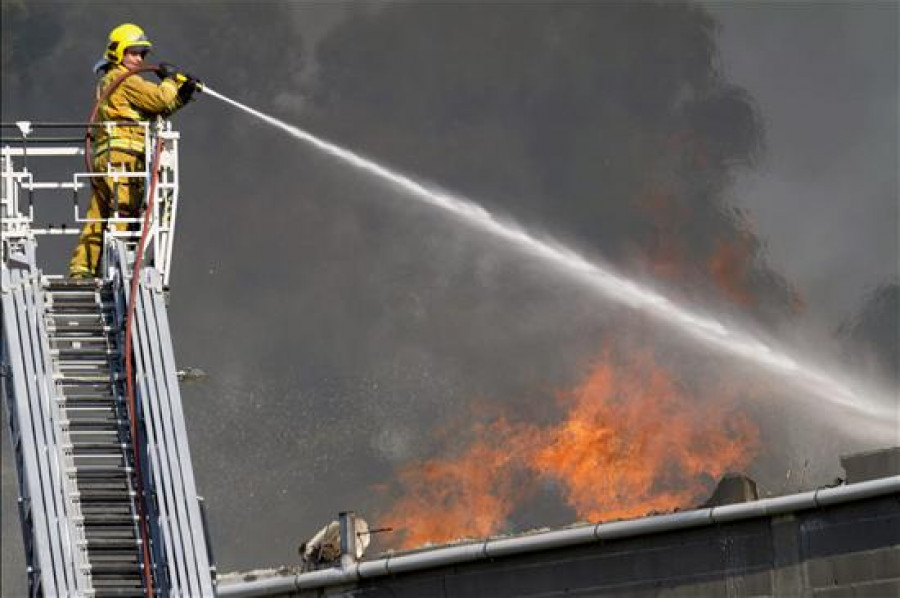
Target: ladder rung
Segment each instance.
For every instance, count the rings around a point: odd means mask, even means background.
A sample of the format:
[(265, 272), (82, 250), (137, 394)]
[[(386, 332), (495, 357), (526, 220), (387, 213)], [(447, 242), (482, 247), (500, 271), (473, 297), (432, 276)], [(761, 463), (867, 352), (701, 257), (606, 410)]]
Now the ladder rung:
[(62, 318), (69, 314), (89, 314), (106, 316), (110, 316), (114, 314), (112, 303), (99, 303), (95, 301), (87, 302), (65, 301), (61, 301), (50, 299), (45, 303), (45, 313), (49, 316), (55, 318)]
[(47, 286), (45, 285), (44, 289), (56, 289), (48, 291), (51, 294), (61, 294), (78, 296), (83, 295), (93, 295), (100, 291), (100, 287), (96, 284), (91, 288), (86, 288), (82, 286), (59, 285)]
[(83, 477), (77, 480), (78, 484), (78, 489), (84, 493), (118, 494), (123, 493), (130, 492), (129, 479), (126, 477)]
[(91, 564), (110, 564), (129, 565), (134, 566), (140, 563), (140, 555), (136, 546), (131, 545), (123, 547), (105, 548), (91, 547), (87, 549), (88, 559)]
[(51, 355), (56, 359), (62, 361), (75, 361), (85, 359), (99, 359), (104, 358), (109, 361), (110, 356), (118, 356), (119, 352), (118, 348), (99, 343), (79, 346), (75, 347), (61, 346), (57, 343), (55, 347), (51, 349)]
[(80, 359), (78, 360), (62, 360), (57, 363), (59, 369), (66, 371), (90, 370), (103, 371), (107, 373), (110, 371), (109, 359)]
[(136, 496), (136, 492), (129, 490), (122, 492), (103, 490), (80, 489), (69, 494), (74, 500), (80, 500), (83, 505), (89, 503), (109, 502), (126, 499), (130, 501)]
[(72, 416), (79, 416), (84, 417), (92, 415), (111, 415), (116, 416), (115, 404), (111, 403), (107, 405), (95, 406), (71, 406), (66, 408), (66, 414), (70, 420), (77, 419)]
[(140, 577), (141, 569), (137, 563), (133, 564), (113, 564), (105, 563), (103, 564), (90, 564), (84, 566), (84, 570), (91, 573), (93, 577), (97, 575), (124, 574), (136, 574)]
[(114, 538), (127, 539), (136, 539), (135, 525), (132, 522), (127, 525), (116, 525), (84, 526), (85, 538), (89, 541), (98, 537), (110, 539)]
[(92, 335), (94, 336), (85, 335), (79, 336), (72, 334), (65, 337), (54, 337), (50, 339), (57, 344), (58, 349), (64, 347), (59, 347), (59, 343), (67, 343), (72, 348), (80, 348), (84, 345), (95, 347), (104, 347), (108, 344), (115, 344), (115, 338), (111, 338), (104, 335)]
[(69, 367), (60, 370), (54, 373), (55, 378), (59, 381), (64, 383), (71, 382), (80, 382), (100, 384), (109, 383), (115, 374), (107, 367), (89, 366), (90, 367), (77, 368)]
[(54, 305), (73, 305), (96, 306), (101, 304), (100, 301), (104, 303), (111, 301), (112, 297), (112, 293), (99, 293), (95, 291), (85, 290), (79, 290), (77, 291), (47, 293), (47, 303)]
[[(140, 597), (145, 598), (146, 594), (142, 585), (142, 579), (135, 579), (125, 582), (118, 582), (114, 581), (108, 582), (100, 577), (94, 585), (94, 589), (93, 598), (136, 598)], [(115, 584), (109, 586), (101, 585), (105, 583)], [(127, 582), (130, 585), (122, 585)]]
[(127, 420), (117, 418), (113, 420), (101, 419), (94, 420), (90, 419), (70, 419), (60, 420), (60, 424), (64, 427), (68, 427), (69, 430), (76, 432), (94, 430), (109, 430), (111, 431), (116, 430), (120, 427), (130, 424)]
[(114, 294), (112, 291), (104, 290), (103, 291), (87, 289), (79, 289), (77, 290), (57, 291), (47, 293), (47, 297), (53, 302), (74, 303), (94, 303), (98, 301), (109, 302), (114, 301)]
[(131, 450), (130, 445), (118, 441), (105, 443), (99, 442), (83, 442), (76, 444), (65, 444), (61, 447), (63, 451), (75, 454), (75, 455), (88, 454), (95, 451), (114, 450)]
[(102, 313), (92, 312), (58, 313), (53, 313), (51, 310), (47, 315), (53, 324), (57, 325), (64, 324), (69, 324), (75, 326), (79, 326), (84, 325), (85, 321), (93, 321), (99, 323), (104, 320)]
[(114, 395), (97, 393), (90, 394), (86, 393), (77, 395), (57, 398), (59, 405), (65, 408), (70, 408), (82, 406), (93, 406), (102, 407), (107, 406), (111, 407), (119, 404), (123, 401)]
[(65, 396), (72, 396), (78, 393), (84, 394), (92, 392), (96, 393), (101, 392), (109, 394), (111, 392), (110, 388), (109, 381), (86, 380), (82, 380), (74, 378), (68, 378), (58, 382)]
[[(98, 477), (90, 473), (100, 467), (104, 467), (110, 470), (128, 467), (127, 459), (121, 453), (117, 454), (96, 454), (88, 454), (74, 455), (72, 465), (69, 469), (70, 473), (82, 479), (87, 479), (83, 473), (90, 474), (86, 477)], [(87, 468), (96, 468), (93, 470)]]
[(59, 382), (63, 384), (102, 384), (106, 382), (112, 382), (124, 379), (124, 376), (118, 372), (108, 372), (103, 376), (96, 374), (92, 375), (84, 372), (66, 372), (65, 374), (61, 373), (54, 374), (54, 378)]
[(106, 284), (102, 279), (94, 278), (49, 278), (45, 280), (44, 287), (48, 289), (68, 289), (103, 288)]
[(101, 478), (116, 478), (127, 477), (133, 469), (129, 466), (119, 465), (111, 465), (88, 464), (84, 465), (76, 465), (65, 469), (70, 477), (87, 480)]
[(119, 434), (119, 430), (69, 430), (70, 439), (74, 440), (94, 442), (100, 442), (118, 439)]
[(96, 323), (90, 325), (77, 323), (73, 324), (50, 322), (47, 326), (49, 334), (56, 336), (62, 334), (64, 335), (74, 333), (100, 333), (107, 334), (113, 332), (118, 332), (118, 327), (109, 325)]
[(73, 423), (96, 422), (119, 420), (124, 418), (119, 418), (115, 400), (110, 398), (102, 399), (92, 399), (105, 401), (98, 405), (75, 404), (65, 408), (65, 414), (61, 416), (60, 423), (64, 425)]
[(88, 514), (84, 514), (80, 517), (85, 526), (102, 527), (115, 526), (129, 527), (130, 530), (134, 522), (138, 520), (138, 517), (129, 513), (127, 514), (103, 513), (92, 513)]
[(104, 407), (114, 409), (122, 402), (114, 397), (104, 397), (98, 396), (94, 397), (88, 396), (72, 397), (59, 399), (58, 403), (60, 407), (69, 410), (84, 407)]
[(137, 537), (129, 538), (112, 538), (94, 537), (89, 540), (82, 540), (78, 542), (78, 546), (91, 552), (96, 552), (110, 560), (116, 559), (123, 560), (130, 558), (133, 560), (138, 554), (138, 549), (142, 544), (141, 539)]
[(112, 588), (106, 589), (102, 587), (95, 588), (91, 598), (145, 598), (146, 594), (141, 585), (134, 588)]
[(130, 514), (132, 506), (129, 496), (123, 496), (119, 501), (98, 501), (82, 504), (82, 513), (85, 515), (96, 513), (107, 513)]
[(116, 340), (115, 336), (108, 336), (113, 330), (105, 331), (98, 327), (94, 330), (86, 330), (83, 328), (72, 327), (71, 329), (61, 330), (53, 328), (51, 323), (48, 327), (49, 338), (52, 347), (62, 347), (64, 344), (87, 343), (99, 345), (107, 343), (114, 344)]

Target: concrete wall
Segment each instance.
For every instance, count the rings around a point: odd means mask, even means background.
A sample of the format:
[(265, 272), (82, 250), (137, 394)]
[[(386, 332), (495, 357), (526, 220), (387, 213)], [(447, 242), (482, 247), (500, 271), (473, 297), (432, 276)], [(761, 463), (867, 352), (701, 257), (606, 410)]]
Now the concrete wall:
[(618, 595), (683, 597), (708, 596), (819, 596), (831, 598), (846, 596), (900, 596), (900, 495), (891, 495), (786, 515), (548, 551), (369, 580), (357, 584), (295, 593), (290, 596), (335, 596), (377, 598), (435, 597), (582, 596)]

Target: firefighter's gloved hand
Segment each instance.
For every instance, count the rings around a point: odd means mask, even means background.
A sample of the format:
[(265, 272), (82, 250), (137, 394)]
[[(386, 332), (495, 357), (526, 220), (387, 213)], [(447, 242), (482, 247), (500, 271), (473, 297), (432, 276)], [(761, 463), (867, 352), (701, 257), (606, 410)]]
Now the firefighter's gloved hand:
[(189, 77), (180, 85), (178, 92), (178, 96), (182, 103), (185, 104), (192, 100), (194, 94), (198, 92), (202, 89), (202, 83), (197, 79), (193, 77)]
[(157, 74), (161, 81), (170, 78), (176, 78), (180, 71), (178, 67), (170, 63), (163, 62), (158, 65)]

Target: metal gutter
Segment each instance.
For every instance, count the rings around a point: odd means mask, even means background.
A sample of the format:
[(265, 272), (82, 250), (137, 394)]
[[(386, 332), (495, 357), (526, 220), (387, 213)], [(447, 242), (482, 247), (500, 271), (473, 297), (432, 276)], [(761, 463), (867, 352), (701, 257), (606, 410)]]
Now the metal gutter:
[(525, 553), (696, 527), (762, 517), (767, 517), (896, 493), (900, 494), (900, 475), (853, 484), (819, 489), (799, 494), (623, 521), (594, 524), (510, 538), (488, 539), (472, 543), (392, 556), (372, 561), (362, 561), (349, 568), (336, 568), (255, 580), (221, 584), (216, 590), (219, 597), (242, 597), (267, 596), (355, 582), (360, 580)]

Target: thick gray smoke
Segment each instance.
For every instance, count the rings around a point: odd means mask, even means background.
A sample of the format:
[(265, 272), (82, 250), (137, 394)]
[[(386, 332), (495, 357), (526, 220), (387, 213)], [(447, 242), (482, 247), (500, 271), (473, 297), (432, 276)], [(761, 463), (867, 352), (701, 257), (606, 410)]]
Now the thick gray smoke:
[[(639, 278), (655, 281), (679, 299), (764, 326), (774, 334), (800, 312), (801, 297), (767, 257), (764, 240), (728, 198), (735, 178), (753, 168), (765, 151), (764, 117), (748, 91), (735, 85), (720, 67), (715, 19), (700, 5), (676, 3), (395, 4), (337, 8), (316, 4), (102, 6), (51, 6), (3, 2), (3, 120), (83, 120), (92, 96), (90, 69), (110, 28), (125, 20), (141, 23), (155, 43), (158, 58), (180, 63), (216, 89), (391, 166), (454, 190)], [(389, 190), (202, 96), (175, 118), (182, 142), (183, 203), (175, 254), (171, 314), (179, 361), (209, 372), (209, 380), (183, 387), (196, 474), (207, 503), (219, 571), (295, 562), (297, 544), (344, 508), (372, 513), (388, 508), (372, 487), (391, 480), (397, 467), (441, 449), (431, 433), (445, 420), (465, 418), (473, 401), (513, 410), (524, 422), (553, 420), (555, 394), (576, 384), (589, 364), (610, 344), (652, 349), (691, 387), (730, 371), (720, 359), (685, 349), (620, 308), (611, 309), (491, 241), (391, 196)], [(760, 425), (784, 449), (763, 451), (755, 472), (776, 492), (783, 472), (825, 422), (792, 427), (758, 407)], [(12, 596), (24, 577), (15, 502), (15, 469), (3, 444), (3, 586)], [(568, 523), (574, 515), (553, 496), (514, 515), (519, 527)], [(821, 475), (839, 472), (831, 453)], [(65, 247), (52, 256), (61, 269)]]
[(845, 348), (845, 358), (872, 377), (886, 378), (896, 387), (900, 387), (900, 343), (897, 338), (900, 333), (900, 282), (882, 284), (869, 293), (859, 310), (839, 326), (837, 332)]

